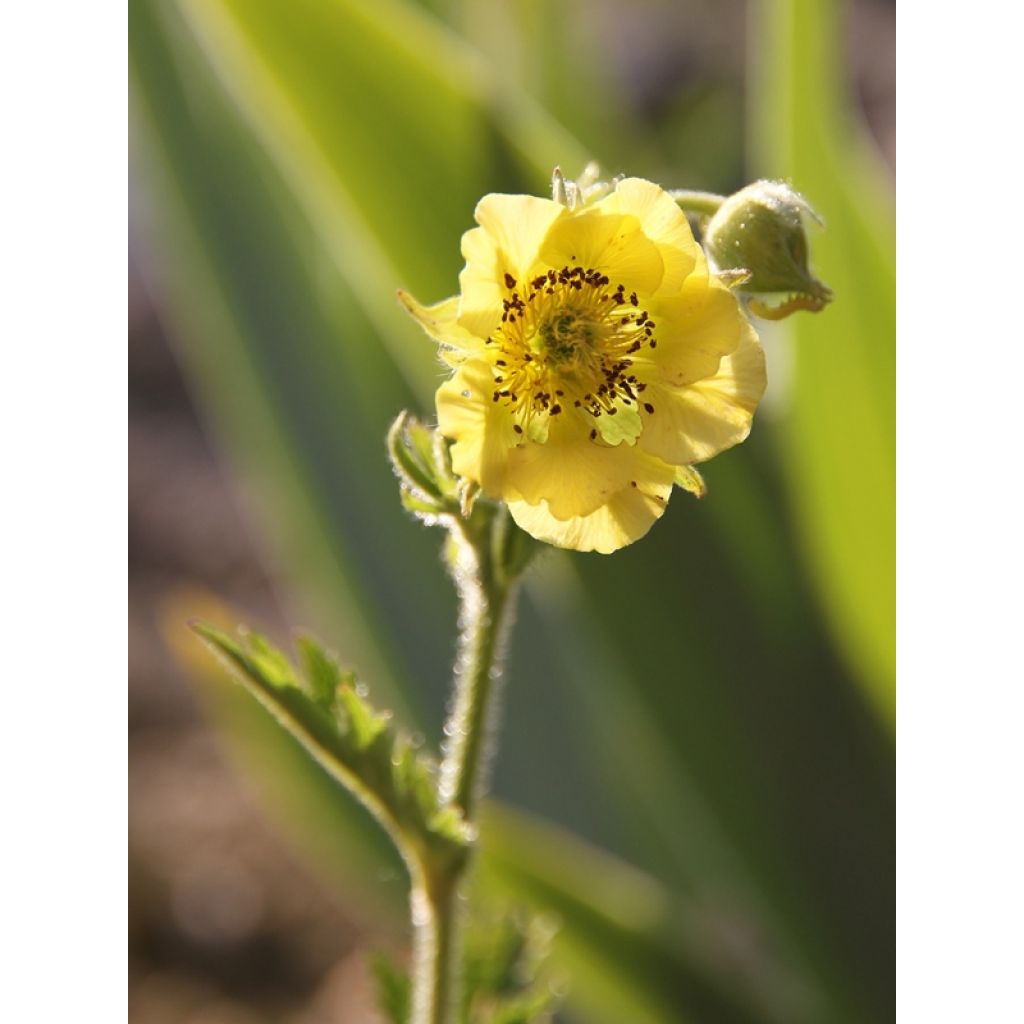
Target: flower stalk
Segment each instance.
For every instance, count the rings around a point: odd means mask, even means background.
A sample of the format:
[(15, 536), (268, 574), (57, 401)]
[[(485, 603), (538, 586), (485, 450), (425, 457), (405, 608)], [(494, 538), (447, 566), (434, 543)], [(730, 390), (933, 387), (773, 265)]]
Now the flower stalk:
[[(440, 772), (441, 802), (457, 808), (475, 836), (477, 806), (486, 784), (486, 772), (497, 712), (497, 693), (502, 674), (506, 639), (514, 608), (516, 565), (509, 560), (507, 509), (480, 505), (467, 517), (451, 516), (448, 564), (457, 586), (460, 603), (460, 638), (454, 678), (452, 708), (444, 730), (446, 738)], [(459, 890), (470, 864), (470, 857), (450, 864), (444, 872), (431, 874), (425, 869), (411, 892), (414, 933), (414, 955), (412, 1024), (451, 1024), (459, 998)]]
[(456, 935), (458, 925), (456, 888), (457, 878), (428, 880), (424, 878), (414, 885), (410, 895), (413, 930), (413, 955), (411, 1024), (450, 1024), (454, 1019), (454, 1009), (458, 1002), (456, 987), (458, 961)]
[(698, 216), (710, 217), (715, 215), (726, 200), (726, 196), (710, 192), (680, 189), (668, 190), (668, 195), (674, 200), (684, 212)]

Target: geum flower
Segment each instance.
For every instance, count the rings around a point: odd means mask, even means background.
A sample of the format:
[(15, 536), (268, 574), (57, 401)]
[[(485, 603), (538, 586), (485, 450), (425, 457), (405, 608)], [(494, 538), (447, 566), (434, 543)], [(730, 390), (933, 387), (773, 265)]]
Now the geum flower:
[(526, 195), (487, 194), (476, 207), (477, 226), (462, 237), (461, 295), (427, 308), (400, 292), (403, 303), (441, 348), (454, 373), (435, 393), (439, 429), (450, 441), (453, 470), (506, 504), (519, 526), (538, 539), (566, 548), (609, 553), (641, 538), (664, 512), (674, 483), (701, 494), (703, 485), (692, 466), (745, 439), (765, 385), (764, 359), (758, 339), (730, 290), (712, 274), (680, 208), (660, 187), (641, 179), (624, 179), (602, 200), (573, 210), (553, 201)]

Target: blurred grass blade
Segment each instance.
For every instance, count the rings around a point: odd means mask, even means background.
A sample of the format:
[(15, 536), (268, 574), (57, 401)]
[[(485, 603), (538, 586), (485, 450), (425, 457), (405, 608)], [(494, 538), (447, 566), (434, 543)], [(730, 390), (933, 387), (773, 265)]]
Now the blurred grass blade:
[(784, 1020), (789, 1022), (822, 1020), (822, 1007), (800, 981), (759, 951), (730, 943), (726, 933), (729, 922), (710, 920), (693, 901), (680, 902), (655, 880), (552, 827), (503, 807), (490, 807), (485, 818), (481, 874), (495, 891), (529, 903), (558, 922), (554, 951), (571, 972), (571, 1001), (585, 1011), (587, 1020), (649, 1024), (660, 1021), (737, 1024)]
[(843, 62), (837, 5), (831, 0), (761, 0), (751, 35), (756, 67), (751, 95), (757, 174), (788, 177), (824, 217), (828, 230), (812, 233), (813, 268), (835, 291), (835, 302), (820, 316), (794, 316), (789, 322), (794, 352), (793, 403), (784, 425), (785, 463), (806, 552), (838, 637), (879, 712), (890, 722), (894, 715), (895, 651), (895, 264), (891, 190), (860, 124), (854, 121), (840, 92)]
[[(395, 497), (395, 486), (382, 443), (394, 411), (410, 404), (412, 396), (384, 346), (373, 343), (374, 333), (344, 280), (340, 279), (288, 193), (221, 95), (170, 4), (134, 4), (130, 21), (135, 153), (141, 159), (154, 203), (142, 228), (152, 255), (146, 269), (185, 367), (222, 438), (247, 478), (261, 484), (271, 526), (264, 534), (280, 541), (276, 556), (285, 577), (317, 585), (320, 601), (335, 612), (329, 623), (314, 621), (394, 705), (417, 696), (395, 680), (410, 678), (412, 659), (424, 677), (447, 675), (454, 600), (442, 583), (437, 599), (425, 604), (396, 577), (382, 577), (377, 566), (391, 559), (413, 576), (436, 573), (436, 541), (411, 528)], [(416, 653), (385, 641), (384, 616), (401, 619)]]
[(193, 31), (243, 116), (294, 192), (394, 358), (425, 398), (436, 375), (434, 353), (393, 301), (397, 281), (421, 295), (443, 296), (452, 292), (461, 261), (455, 243), (440, 251), (421, 242), (433, 238), (458, 239), (479, 196), (500, 182), (513, 191), (531, 178), (544, 182), (557, 160), (583, 161), (574, 141), (544, 124), (522, 97), (500, 99), (500, 112), (489, 108), (495, 93), (480, 59), (455, 37), (408, 5), (385, 0), (370, 7), (354, 0), (299, 0), (286, 6), (272, 0), (188, 0), (182, 5)]

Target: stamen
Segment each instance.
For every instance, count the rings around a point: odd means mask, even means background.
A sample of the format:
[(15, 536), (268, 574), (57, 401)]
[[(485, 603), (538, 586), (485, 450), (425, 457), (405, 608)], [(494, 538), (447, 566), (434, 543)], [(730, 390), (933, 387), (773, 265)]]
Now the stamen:
[(509, 272), (503, 275), (508, 294), (502, 302), (502, 325), (486, 343), (493, 346), (494, 383), (503, 386), (492, 394), (495, 402), (502, 400), (517, 417), (516, 433), (524, 433), (533, 417), (559, 415), (567, 402), (596, 419), (603, 414), (616, 415), (619, 407), (630, 407), (645, 387), (632, 370), (634, 357), (644, 346), (655, 347), (654, 324), (647, 310), (639, 311), (639, 297), (634, 291), (627, 296), (622, 282), (613, 286), (607, 274), (573, 263), (535, 276), (520, 293), (516, 279)]

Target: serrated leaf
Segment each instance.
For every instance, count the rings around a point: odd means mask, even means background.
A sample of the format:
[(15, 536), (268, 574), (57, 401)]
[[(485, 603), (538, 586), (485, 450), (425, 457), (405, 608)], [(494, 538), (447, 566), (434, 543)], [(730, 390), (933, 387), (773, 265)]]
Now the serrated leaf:
[(478, 903), (476, 913), (467, 925), (463, 972), (464, 986), (462, 1017), (465, 1024), (492, 1024), (536, 1021), (554, 1003), (554, 991), (546, 973), (552, 928), (546, 919), (539, 918), (522, 909), (511, 910), (499, 904), (490, 906), (481, 913)]
[(296, 643), (301, 659), (304, 677), (313, 700), (327, 711), (333, 712), (336, 706), (339, 687), (344, 684), (354, 685), (354, 673), (342, 671), (335, 659), (322, 650), (312, 638), (306, 635), (300, 635), (297, 639)]
[(298, 679), (286, 657), (269, 643), (261, 634), (254, 632), (247, 632), (246, 637), (250, 657), (259, 667), (260, 672), (274, 685), (282, 687), (298, 686)]
[(368, 751), (387, 729), (390, 716), (388, 712), (375, 712), (352, 687), (343, 687), (338, 694), (340, 707), (347, 717), (347, 723), (357, 750), (364, 752)]
[(322, 700), (326, 685), (343, 674), (309, 637), (304, 638), (304, 659), (320, 676), (319, 682), (301, 678), (285, 656), (261, 636), (244, 633), (242, 643), (205, 624), (193, 624), (193, 628), (229, 665), (247, 688), (272, 711), (278, 722), (297, 738), (324, 768), (351, 791), (377, 816), (406, 858), (415, 857), (418, 864), (441, 862), (448, 864), (467, 855), (470, 831), (456, 808), (440, 805), (432, 759), (413, 752), (408, 738), (391, 726), (391, 714), (374, 710), (352, 685), (341, 685), (329, 706)]

